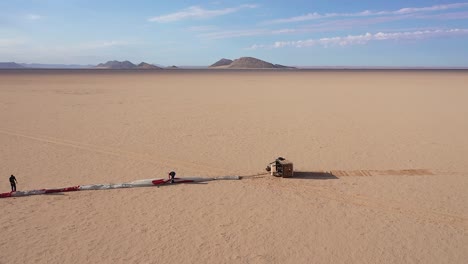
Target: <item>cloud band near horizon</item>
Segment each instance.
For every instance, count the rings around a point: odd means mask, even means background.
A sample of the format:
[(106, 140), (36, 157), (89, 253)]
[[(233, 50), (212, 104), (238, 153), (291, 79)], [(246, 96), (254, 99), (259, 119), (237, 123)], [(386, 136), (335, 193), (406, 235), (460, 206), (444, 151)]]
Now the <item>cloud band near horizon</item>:
[(258, 7), (255, 5), (249, 4), (240, 5), (240, 6), (221, 9), (214, 9), (212, 10), (204, 9), (198, 6), (192, 6), (181, 11), (169, 14), (153, 17), (148, 19), (149, 22), (154, 22), (163, 23), (174, 22), (187, 19), (202, 19), (220, 16), (229, 14), (237, 12), (243, 9), (250, 9)]
[(330, 46), (341, 46), (365, 44), (371, 41), (400, 40), (414, 40), (440, 37), (453, 36), (468, 35), (468, 29), (450, 29), (444, 30), (441, 29), (437, 30), (430, 30), (406, 32), (395, 32), (389, 33), (379, 32), (374, 34), (370, 33), (366, 33), (361, 35), (353, 35), (332, 37), (316, 39), (312, 39), (293, 41), (278, 41), (270, 45), (256, 44), (246, 48), (252, 50), (269, 48), (267, 49), (291, 47), (300, 48), (319, 46), (327, 47)]
[(454, 4), (436, 5), (425, 7), (409, 7), (401, 8), (397, 10), (389, 11), (375, 11), (365, 10), (360, 12), (352, 13), (329, 13), (321, 14), (316, 12), (298, 16), (280, 19), (277, 19), (264, 22), (264, 24), (280, 24), (287, 23), (300, 22), (321, 19), (341, 17), (364, 17), (371, 16), (394, 15), (406, 15), (427, 12), (431, 12), (448, 10), (453, 9), (459, 9), (468, 7), (468, 3), (452, 3)]

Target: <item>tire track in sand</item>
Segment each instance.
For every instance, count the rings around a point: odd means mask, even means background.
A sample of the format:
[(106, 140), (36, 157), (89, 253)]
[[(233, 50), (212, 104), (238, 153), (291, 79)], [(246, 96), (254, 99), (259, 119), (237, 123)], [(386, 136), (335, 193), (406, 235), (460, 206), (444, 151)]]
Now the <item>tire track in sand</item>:
[(401, 170), (350, 170), (346, 171), (342, 170), (333, 170), (328, 172), (337, 177), (356, 176), (415, 176), (430, 175), (434, 175), (434, 173), (427, 169), (405, 169)]
[(103, 154), (147, 162), (160, 165), (162, 164), (167, 165), (171, 165), (174, 167), (185, 166), (200, 170), (207, 170), (211, 172), (222, 173), (224, 174), (229, 173), (226, 169), (214, 167), (209, 165), (173, 159), (162, 157), (121, 150), (116, 148), (99, 146), (92, 144), (75, 141), (56, 138), (48, 136), (36, 136), (23, 133), (19, 133), (15, 131), (11, 131), (4, 129), (0, 129), (0, 133), (6, 135), (24, 138), (31, 140), (73, 148)]
[(384, 200), (359, 194), (347, 194), (335, 189), (331, 189), (328, 187), (297, 184), (290, 184), (286, 185), (285, 182), (290, 180), (280, 178), (267, 180), (263, 179), (258, 181), (252, 181), (257, 187), (264, 188), (271, 190), (275, 190), (279, 192), (287, 191), (291, 194), (300, 196), (304, 200), (309, 200), (312, 192), (316, 198), (334, 201), (340, 203), (353, 205), (387, 213), (391, 215), (398, 214), (413, 219), (435, 225), (443, 225), (468, 231), (468, 216), (450, 213), (441, 212), (428, 209), (423, 209), (409, 206), (400, 202), (388, 200)]
[[(442, 224), (466, 230), (468, 230), (468, 218), (464, 216), (440, 212), (409, 207), (400, 203), (389, 201), (384, 201), (358, 194), (357, 195), (340, 193), (330, 189), (313, 186), (306, 186), (297, 185), (293, 187), (286, 185), (266, 184), (262, 181), (263, 187), (283, 190), (287, 189), (298, 195), (310, 197), (310, 191), (313, 190), (320, 198), (332, 200), (339, 202), (373, 209), (386, 212), (392, 214), (396, 213), (407, 216), (437, 225)], [(44, 136), (33, 136), (3, 129), (0, 129), (0, 133), (11, 136), (20, 137), (41, 142), (79, 149), (109, 155), (148, 162), (159, 165), (164, 162), (166, 165), (187, 166), (197, 169), (208, 169), (209, 171), (227, 173), (227, 169), (218, 168), (207, 165), (159, 157), (127, 151), (123, 151), (115, 148), (96, 146), (96, 145)], [(330, 173), (338, 177), (367, 176), (403, 176), (426, 175), (436, 175), (430, 171), (425, 169), (409, 169), (407, 170), (353, 170), (349, 171), (339, 170), (330, 171)], [(251, 176), (260, 176), (266, 173), (259, 173)], [(261, 176), (256, 179), (261, 179)]]

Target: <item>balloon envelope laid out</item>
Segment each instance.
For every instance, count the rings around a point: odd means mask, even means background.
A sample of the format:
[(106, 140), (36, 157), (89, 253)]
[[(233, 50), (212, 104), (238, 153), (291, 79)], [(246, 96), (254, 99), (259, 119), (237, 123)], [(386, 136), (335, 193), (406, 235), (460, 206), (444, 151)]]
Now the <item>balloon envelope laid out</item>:
[(208, 178), (196, 177), (178, 178), (174, 178), (174, 182), (172, 183), (170, 179), (157, 178), (155, 179), (148, 179), (138, 180), (126, 183), (112, 184), (102, 184), (84, 185), (61, 188), (51, 189), (40, 189), (36, 190), (20, 191), (4, 193), (0, 193), (0, 198), (18, 197), (36, 195), (46, 194), (67, 192), (89, 190), (103, 190), (123, 188), (147, 187), (152, 186), (173, 185), (173, 184), (188, 183), (204, 182), (216, 180), (238, 180), (242, 178), (238, 176), (223, 176), (221, 177)]

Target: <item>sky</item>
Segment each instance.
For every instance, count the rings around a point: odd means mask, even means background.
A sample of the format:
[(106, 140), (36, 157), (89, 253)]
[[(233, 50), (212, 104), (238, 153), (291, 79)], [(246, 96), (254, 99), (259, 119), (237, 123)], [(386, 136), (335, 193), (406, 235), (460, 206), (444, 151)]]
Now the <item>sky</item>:
[(209, 65), (222, 58), (234, 59), (245, 56), (251, 56), (274, 63), (295, 66), (370, 66), (411, 67), (468, 67), (468, 2), (437, 0), (352, 0), (288, 0), (214, 1), (98, 0), (0, 0), (0, 61), (12, 61), (24, 63), (96, 64), (110, 60), (129, 60), (135, 63), (143, 61), (160, 65)]

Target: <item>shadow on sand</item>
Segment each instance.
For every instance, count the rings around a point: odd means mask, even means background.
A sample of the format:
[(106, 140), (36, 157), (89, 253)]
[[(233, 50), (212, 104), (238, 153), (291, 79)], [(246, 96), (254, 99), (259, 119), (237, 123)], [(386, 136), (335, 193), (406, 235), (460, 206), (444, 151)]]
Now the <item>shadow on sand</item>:
[(53, 196), (51, 195), (62, 196), (66, 194), (62, 192), (61, 192), (57, 193), (47, 193), (43, 195), (50, 195)]
[(319, 172), (299, 171), (295, 171), (293, 177), (287, 179), (309, 179), (324, 180), (339, 179), (338, 177), (329, 172)]

